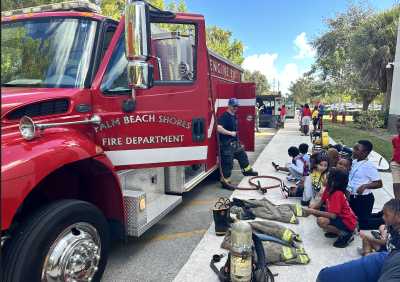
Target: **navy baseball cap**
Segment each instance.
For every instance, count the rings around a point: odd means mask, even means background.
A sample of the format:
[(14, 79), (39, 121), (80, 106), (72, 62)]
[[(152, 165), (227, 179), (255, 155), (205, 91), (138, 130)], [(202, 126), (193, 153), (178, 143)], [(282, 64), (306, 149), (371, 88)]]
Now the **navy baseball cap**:
[(239, 102), (238, 99), (234, 98), (230, 98), (228, 102), (228, 106), (238, 107), (239, 106)]

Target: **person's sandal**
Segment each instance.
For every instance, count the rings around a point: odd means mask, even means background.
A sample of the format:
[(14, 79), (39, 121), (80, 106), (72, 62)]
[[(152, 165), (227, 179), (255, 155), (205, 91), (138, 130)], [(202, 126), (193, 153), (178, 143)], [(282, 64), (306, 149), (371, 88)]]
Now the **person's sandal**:
[(279, 165), (274, 162), (272, 162), (272, 166), (274, 167), (276, 171), (279, 171)]
[(379, 240), (382, 240), (382, 236), (380, 232), (378, 231), (373, 230), (372, 232), (371, 230), (371, 234), (375, 239)]

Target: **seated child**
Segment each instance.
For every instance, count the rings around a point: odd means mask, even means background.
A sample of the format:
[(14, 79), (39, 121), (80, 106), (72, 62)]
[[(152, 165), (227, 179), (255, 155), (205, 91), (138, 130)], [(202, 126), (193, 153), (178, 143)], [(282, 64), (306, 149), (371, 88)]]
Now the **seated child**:
[(387, 251), (378, 252), (338, 265), (322, 269), (317, 278), (317, 282), (335, 282), (339, 281), (354, 282), (391, 282), (400, 281), (400, 199), (392, 199), (383, 206), (383, 218), (387, 229), (386, 244)]
[(328, 154), (329, 159), (329, 163), (330, 167), (336, 167), (337, 163), (339, 160), (339, 153), (337, 149), (333, 148), (329, 148), (327, 152)]
[(323, 189), (326, 185), (327, 176), (328, 168), (328, 157), (325, 151), (321, 151), (316, 153), (311, 156), (311, 172), (309, 176), (305, 176), (304, 186), (304, 190), (301, 203), (302, 205), (307, 206), (309, 205), (311, 200), (315, 199), (319, 200), (322, 194)]
[(351, 169), (352, 163), (351, 159), (341, 157), (343, 158), (340, 158), (336, 165), (336, 168), (343, 171), (347, 173), (349, 173)]
[(300, 144), (298, 148), (301, 155), (307, 164), (309, 168), (310, 166), (310, 155), (308, 153), (309, 145), (305, 143), (301, 143), (303, 144)]
[(303, 176), (308, 174), (308, 168), (304, 159), (300, 154), (299, 150), (296, 146), (291, 146), (288, 150), (288, 154), (292, 159), (293, 160), (284, 167), (280, 166), (274, 162), (272, 162), (273, 167), (277, 170), (275, 171), (280, 171), (289, 172), (288, 180), (291, 181), (297, 181), (302, 180)]
[[(334, 243), (333, 246), (340, 248), (346, 247), (350, 242), (354, 240), (353, 234), (357, 225), (357, 218), (351, 209), (345, 194), (348, 182), (348, 175), (349, 174), (335, 168), (330, 168), (326, 188), (319, 203), (312, 204), (308, 211), (312, 214), (317, 217), (317, 224), (326, 232), (325, 236), (329, 238), (339, 237)], [(325, 211), (320, 211), (321, 204), (325, 204)]]
[(380, 251), (385, 251), (386, 249), (387, 232), (386, 227), (385, 225), (381, 225), (379, 228), (378, 238), (373, 237), (375, 236), (368, 235), (361, 231), (360, 233), (359, 233), (362, 240), (362, 247), (363, 248), (359, 249), (359, 253), (363, 256), (367, 255), (373, 252)]

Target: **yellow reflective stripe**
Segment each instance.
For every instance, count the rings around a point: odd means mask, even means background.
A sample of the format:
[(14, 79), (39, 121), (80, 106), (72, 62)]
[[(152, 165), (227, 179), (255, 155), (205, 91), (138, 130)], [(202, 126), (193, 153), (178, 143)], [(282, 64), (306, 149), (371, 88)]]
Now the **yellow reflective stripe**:
[(282, 249), (283, 253), (282, 255), (284, 259), (284, 260), (288, 260), (293, 258), (294, 257), (292, 251), (290, 247), (283, 246)]
[(299, 255), (300, 262), (303, 264), (308, 264), (310, 260), (308, 256), (306, 255)]
[(305, 249), (302, 247), (300, 247), (296, 249), (296, 253), (299, 254), (305, 254)]
[(295, 215), (293, 214), (290, 220), (290, 223), (296, 223), (296, 219), (297, 220)]
[(244, 171), (248, 171), (251, 170), (251, 166), (249, 164), (245, 169), (244, 167)]
[(293, 232), (291, 230), (287, 229), (285, 229), (283, 233), (282, 240), (290, 242), (288, 241), (291, 241), (292, 236)]
[(296, 240), (300, 242), (303, 240), (301, 238), (300, 235), (296, 234), (295, 237)]
[(297, 204), (295, 205), (296, 215), (301, 217), (302, 215), (302, 208), (300, 204)]

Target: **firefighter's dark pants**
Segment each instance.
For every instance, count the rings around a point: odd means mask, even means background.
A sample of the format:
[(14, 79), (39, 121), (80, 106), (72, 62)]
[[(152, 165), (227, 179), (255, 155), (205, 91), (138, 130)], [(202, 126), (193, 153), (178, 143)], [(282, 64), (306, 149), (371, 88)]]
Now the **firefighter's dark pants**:
[(242, 145), (237, 141), (232, 141), (225, 144), (221, 144), (220, 148), (221, 158), (221, 165), (224, 179), (230, 178), (233, 165), (233, 159), (237, 159), (242, 170), (242, 171), (246, 171), (250, 169), (249, 161), (246, 153)]

